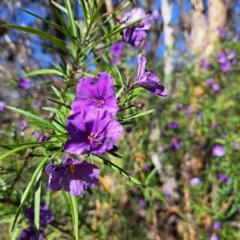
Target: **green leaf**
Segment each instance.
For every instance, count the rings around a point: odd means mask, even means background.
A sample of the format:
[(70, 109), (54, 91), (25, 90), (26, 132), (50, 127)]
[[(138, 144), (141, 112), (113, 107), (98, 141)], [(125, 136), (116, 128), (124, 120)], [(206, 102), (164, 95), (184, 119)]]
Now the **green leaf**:
[(12, 229), (12, 231), (15, 225), (19, 215), (32, 189), (38, 175), (44, 166), (48, 159), (48, 157), (46, 157), (40, 162), (38, 166), (34, 172), (30, 181), (22, 196), (20, 206), (19, 206), (13, 222)]
[(68, 194), (69, 196), (70, 204), (72, 216), (73, 226), (74, 230), (75, 240), (76, 240), (80, 239), (77, 237), (79, 236), (78, 231), (78, 227), (79, 229), (78, 225), (79, 217), (78, 219), (79, 214), (78, 211), (78, 207), (76, 197), (70, 195), (70, 193)]
[(128, 116), (125, 116), (119, 119), (117, 119), (121, 122), (129, 121), (131, 119), (145, 115), (149, 114), (155, 111), (155, 109), (150, 109), (152, 110), (148, 110), (148, 111), (137, 114), (133, 114)]
[(34, 224), (36, 228), (36, 239), (39, 239), (40, 223), (40, 209), (41, 193), (41, 182), (42, 168), (39, 173), (36, 180), (37, 182), (36, 190), (34, 196)]
[(110, 167), (114, 170), (123, 175), (129, 178), (129, 180), (130, 180), (135, 183), (144, 187), (145, 187), (139, 180), (133, 177), (128, 173), (124, 170), (110, 161), (102, 157), (97, 156), (93, 155), (93, 159), (99, 162), (104, 164), (109, 167)]
[(65, 4), (67, 9), (67, 14), (69, 18), (71, 29), (73, 34), (71, 34), (75, 37), (77, 37), (77, 34), (76, 27), (73, 14), (71, 5), (69, 0), (65, 0)]
[(67, 117), (63, 112), (58, 109), (49, 107), (45, 107), (41, 108), (44, 109), (44, 110), (52, 112), (57, 114), (60, 118), (64, 119), (68, 118)]
[(25, 12), (39, 19), (53, 27), (59, 31), (65, 34), (65, 32), (62, 27), (62, 26), (59, 25), (54, 23), (55, 22), (52, 22), (37, 15), (33, 14), (33, 13), (21, 8), (20, 9), (20, 10)]
[(51, 0), (51, 3), (55, 6), (60, 10), (67, 14), (68, 13), (66, 8), (62, 6), (56, 2)]
[(54, 128), (55, 130), (55, 128), (52, 123), (51, 123), (46, 120), (42, 119), (42, 118), (37, 116), (33, 114), (20, 109), (15, 108), (10, 106), (6, 106), (6, 108), (12, 111), (20, 114), (28, 118), (30, 118), (38, 122), (43, 124), (45, 126), (49, 128)]
[(32, 143), (34, 144), (29, 144), (18, 147), (11, 150), (3, 153), (0, 157), (0, 160), (2, 160), (8, 156), (12, 154), (20, 151), (31, 147), (35, 147), (40, 145), (40, 143), (34, 143), (36, 144)]
[(27, 73), (26, 76), (27, 77), (33, 76), (33, 75), (48, 74), (52, 74), (60, 76), (64, 76), (64, 73), (58, 70), (54, 69), (37, 69), (39, 70), (35, 70)]
[(4, 24), (3, 27), (10, 28), (23, 31), (29, 33), (33, 34), (50, 41), (51, 42), (57, 46), (62, 50), (68, 54), (69, 54), (69, 52), (67, 48), (65, 47), (64, 43), (61, 39), (54, 37), (53, 36), (42, 31), (34, 28), (21, 26), (9, 24)]
[(94, 74), (86, 72), (81, 72), (82, 75), (94, 78), (96, 77)]
[(71, 106), (70, 106), (66, 104), (50, 98), (47, 98), (48, 100), (55, 103), (65, 107), (71, 110)]

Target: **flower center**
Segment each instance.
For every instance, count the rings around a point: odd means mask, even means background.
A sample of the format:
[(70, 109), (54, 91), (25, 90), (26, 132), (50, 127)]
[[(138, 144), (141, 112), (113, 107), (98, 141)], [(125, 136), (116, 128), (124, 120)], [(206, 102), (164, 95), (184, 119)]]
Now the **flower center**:
[(69, 166), (71, 173), (75, 173), (77, 169), (75, 165), (71, 164), (69, 164)]
[(88, 141), (89, 139), (90, 143), (94, 143), (97, 142), (97, 139), (96, 139), (98, 136), (97, 132), (96, 134), (92, 133), (88, 136)]
[(104, 105), (104, 100), (102, 99), (95, 99), (94, 101), (95, 103), (96, 108), (97, 107), (102, 107), (100, 106)]

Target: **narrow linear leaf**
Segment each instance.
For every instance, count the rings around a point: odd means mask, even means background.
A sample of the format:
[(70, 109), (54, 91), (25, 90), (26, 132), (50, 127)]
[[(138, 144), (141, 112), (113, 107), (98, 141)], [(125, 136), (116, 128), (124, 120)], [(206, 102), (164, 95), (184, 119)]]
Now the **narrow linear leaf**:
[(67, 48), (65, 46), (63, 41), (58, 38), (54, 37), (51, 35), (39, 30), (34, 28), (21, 26), (9, 24), (4, 24), (3, 27), (10, 28), (33, 34), (50, 41), (51, 42), (57, 46), (62, 50), (68, 54), (69, 54), (69, 52)]
[(12, 154), (28, 148), (31, 147), (39, 146), (40, 144), (41, 143), (36, 143), (34, 144), (24, 145), (13, 149), (4, 153), (0, 156), (0, 160), (2, 160), (8, 156)]
[(73, 34), (71, 34), (75, 37), (77, 37), (77, 34), (76, 27), (73, 14), (71, 5), (69, 0), (65, 0), (65, 4), (67, 9), (67, 13), (69, 18), (71, 29)]
[(71, 110), (71, 107), (70, 106), (66, 104), (50, 98), (46, 98), (50, 101), (53, 102), (62, 106), (66, 107)]
[(37, 182), (36, 190), (34, 196), (34, 222), (36, 229), (36, 239), (39, 239), (40, 223), (40, 210), (41, 188), (41, 182), (42, 168), (39, 173), (36, 180)]
[(78, 231), (78, 224), (79, 220), (78, 215), (79, 217), (78, 211), (78, 207), (76, 197), (74, 197), (69, 194), (68, 193), (70, 202), (72, 217), (74, 231), (75, 239), (76, 240), (80, 239), (77, 237), (79, 236)]
[(27, 77), (33, 76), (35, 75), (48, 74), (52, 74), (60, 76), (64, 76), (64, 73), (58, 70), (54, 69), (38, 69), (40, 70), (35, 70), (27, 73), (26, 76)]
[(93, 159), (101, 163), (102, 163), (107, 166), (112, 168), (112, 169), (116, 171), (122, 175), (123, 175), (129, 178), (129, 180), (130, 180), (135, 183), (144, 187), (145, 187), (139, 180), (133, 177), (128, 173), (124, 170), (110, 161), (102, 157), (97, 156), (93, 156)]
[(67, 14), (67, 9), (56, 2), (55, 1), (51, 1), (52, 4), (54, 5), (60, 10)]
[(19, 215), (32, 189), (38, 175), (40, 171), (41, 171), (48, 159), (48, 157), (46, 157), (40, 162), (38, 166), (34, 172), (30, 181), (22, 196), (21, 201), (21, 202), (20, 206), (19, 206), (15, 217), (13, 222), (12, 229), (12, 231), (15, 225)]

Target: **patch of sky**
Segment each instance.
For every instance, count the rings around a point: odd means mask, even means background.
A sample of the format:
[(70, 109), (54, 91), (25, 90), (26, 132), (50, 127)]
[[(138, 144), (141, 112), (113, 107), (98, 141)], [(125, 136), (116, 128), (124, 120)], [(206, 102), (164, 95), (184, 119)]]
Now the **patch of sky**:
[(189, 0), (184, 0), (184, 4), (185, 10), (187, 13), (190, 13), (191, 9), (191, 4)]
[(175, 44), (176, 47), (177, 52), (178, 51), (182, 51), (186, 50), (186, 46), (184, 37), (181, 35), (180, 35), (176, 37), (175, 43), (176, 45)]
[(130, 58), (129, 55), (126, 59), (128, 65), (132, 68), (134, 68), (137, 64), (137, 58)]
[(173, 3), (172, 13), (172, 17), (171, 22), (173, 24), (177, 22), (181, 13), (181, 9), (178, 3), (179, 2), (175, 0)]

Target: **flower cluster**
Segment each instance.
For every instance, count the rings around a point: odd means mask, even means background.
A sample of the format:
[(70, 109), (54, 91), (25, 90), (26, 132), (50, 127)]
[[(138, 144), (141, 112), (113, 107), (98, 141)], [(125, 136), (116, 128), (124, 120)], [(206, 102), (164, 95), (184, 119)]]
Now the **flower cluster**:
[(216, 58), (217, 62), (221, 63), (220, 64), (221, 70), (225, 72), (229, 70), (230, 70), (231, 66), (231, 64), (235, 64), (236, 62), (235, 56), (235, 52), (233, 50), (229, 50), (225, 53), (221, 52), (217, 54)]
[[(118, 112), (118, 104), (115, 95), (112, 77), (106, 72), (101, 72), (96, 78), (84, 77), (81, 82), (77, 84), (76, 97), (72, 104), (72, 108), (73, 114), (68, 117), (66, 123), (66, 128), (70, 138), (64, 145), (64, 151), (77, 155), (89, 154), (100, 155), (114, 148), (114, 144), (122, 135), (123, 129), (120, 123), (113, 118)], [(85, 161), (80, 162), (67, 156), (60, 165), (56, 164), (51, 164), (46, 167), (46, 171), (49, 176), (49, 180), (46, 186), (49, 191), (58, 191), (62, 189), (62, 187), (73, 196), (81, 195), (89, 187), (93, 188), (98, 184), (100, 171), (99, 171), (98, 167)]]
[[(39, 216), (40, 222), (40, 227), (42, 228), (46, 228), (48, 223), (52, 222), (54, 220), (54, 216), (52, 212), (48, 207), (48, 206), (43, 203), (41, 203), (40, 206), (40, 218)], [(30, 239), (35, 240), (36, 238), (36, 230), (34, 226), (30, 226), (30, 227), (23, 230), (19, 237), (19, 240), (23, 240)], [(32, 205), (31, 207), (25, 210), (24, 213), (25, 217), (28, 218), (29, 222), (33, 225), (34, 225), (34, 208)], [(43, 239), (44, 235), (43, 230), (40, 230), (39, 233), (39, 240)]]

